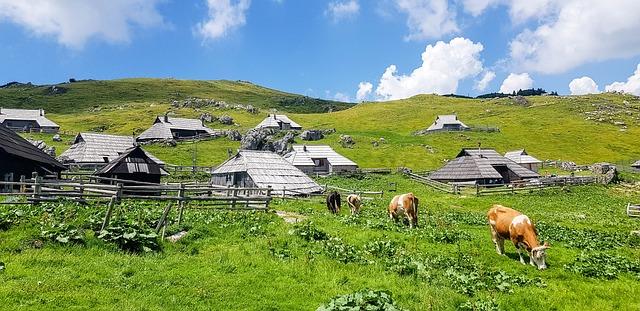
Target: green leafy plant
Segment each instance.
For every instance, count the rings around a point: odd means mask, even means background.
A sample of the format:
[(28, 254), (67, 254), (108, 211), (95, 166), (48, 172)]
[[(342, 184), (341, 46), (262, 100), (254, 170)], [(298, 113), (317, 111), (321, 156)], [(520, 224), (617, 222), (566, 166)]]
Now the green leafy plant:
[(299, 237), (306, 241), (321, 241), (329, 239), (329, 235), (325, 232), (320, 230), (315, 226), (313, 222), (304, 222), (299, 224), (296, 224), (293, 230), (294, 234)]
[(457, 307), (457, 311), (497, 311), (501, 310), (496, 300), (494, 299), (476, 299), (474, 300), (469, 300), (462, 304)]
[(64, 244), (71, 243), (81, 244), (85, 242), (85, 238), (84, 234), (83, 229), (74, 227), (68, 224), (64, 223), (54, 223), (42, 230), (40, 234), (41, 238), (52, 241)]
[(609, 254), (601, 252), (594, 253), (590, 252), (583, 252), (577, 257), (573, 263), (564, 266), (567, 270), (578, 273), (586, 277), (606, 279), (617, 279), (620, 273), (631, 273), (636, 275), (636, 277), (640, 277), (640, 262), (636, 261), (632, 261), (624, 257)]
[(390, 292), (386, 291), (376, 291), (368, 289), (366, 289), (350, 294), (337, 296), (331, 299), (328, 303), (321, 306), (316, 311), (356, 311), (360, 310), (377, 311), (399, 311), (403, 310), (394, 303)]

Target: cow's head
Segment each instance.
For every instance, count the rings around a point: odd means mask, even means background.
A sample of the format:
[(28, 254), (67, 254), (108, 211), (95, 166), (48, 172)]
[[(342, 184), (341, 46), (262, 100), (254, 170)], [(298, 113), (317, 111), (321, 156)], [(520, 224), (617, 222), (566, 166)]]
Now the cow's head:
[(543, 242), (545, 243), (541, 246), (536, 247), (532, 249), (530, 256), (532, 260), (538, 268), (538, 269), (542, 270), (547, 268), (546, 263), (546, 249), (550, 248), (549, 244), (547, 242)]

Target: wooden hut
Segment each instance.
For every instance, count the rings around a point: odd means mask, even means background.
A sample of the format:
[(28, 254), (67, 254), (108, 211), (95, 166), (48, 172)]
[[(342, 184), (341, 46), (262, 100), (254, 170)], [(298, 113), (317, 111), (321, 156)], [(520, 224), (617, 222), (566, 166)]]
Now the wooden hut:
[(307, 174), (326, 174), (346, 172), (353, 172), (358, 169), (358, 165), (354, 162), (333, 150), (330, 146), (324, 145), (294, 145), (292, 151), (284, 156), (285, 160), (286, 160)]
[(442, 168), (432, 173), (429, 177), (434, 180), (445, 182), (460, 182), (480, 184), (508, 184), (515, 181), (540, 177), (537, 173), (523, 167), (509, 159), (502, 156), (496, 151), (492, 149), (470, 149), (462, 149), (455, 159), (449, 162)]
[(518, 150), (505, 153), (505, 157), (526, 168), (532, 171), (537, 172), (542, 165), (542, 161), (530, 155), (523, 149)]
[(640, 170), (640, 160), (637, 161), (631, 165), (631, 167), (637, 170)]
[(135, 146), (135, 147), (128, 149), (119, 156), (111, 161), (105, 166), (95, 172), (94, 175), (101, 177), (134, 181), (159, 184), (162, 176), (168, 175), (168, 172), (164, 171), (163, 165), (157, 162), (153, 159), (139, 146)]
[(223, 163), (212, 172), (212, 176), (211, 183), (216, 185), (246, 187), (255, 187), (264, 188), (271, 187), (275, 193), (284, 191), (288, 191), (287, 194), (307, 194), (321, 192), (322, 188), (302, 171), (294, 166), (279, 155), (268, 151), (240, 150), (238, 153)]
[[(58, 158), (63, 163), (76, 165), (85, 168), (100, 168), (118, 157), (127, 150), (135, 146), (134, 138), (130, 136), (123, 136), (92, 133), (81, 133), (76, 136), (72, 145), (69, 149), (62, 153)], [(156, 162), (163, 164), (161, 161), (150, 154), (146, 154)]]
[(256, 126), (256, 128), (269, 128), (281, 130), (302, 130), (302, 126), (290, 119), (286, 115), (270, 114), (261, 123)]
[(59, 176), (60, 172), (66, 168), (63, 165), (14, 132), (5, 126), (0, 125), (0, 177), (4, 181), (20, 181), (20, 176), (24, 176), (29, 179), (35, 171), (39, 176), (53, 175)]
[(156, 117), (152, 126), (137, 137), (137, 141), (141, 142), (148, 141), (172, 139), (191, 139), (208, 137), (216, 135), (215, 131), (205, 126), (203, 120), (171, 117), (167, 115)]
[(0, 124), (4, 125), (8, 128), (17, 131), (30, 131), (50, 133), (57, 133), (59, 130), (59, 125), (45, 117), (45, 113), (43, 109), (30, 110), (26, 109), (14, 109), (0, 108)]
[(449, 131), (460, 131), (469, 130), (470, 128), (465, 124), (457, 118), (457, 115), (438, 115), (435, 120), (433, 124), (428, 127), (426, 131), (428, 132)]

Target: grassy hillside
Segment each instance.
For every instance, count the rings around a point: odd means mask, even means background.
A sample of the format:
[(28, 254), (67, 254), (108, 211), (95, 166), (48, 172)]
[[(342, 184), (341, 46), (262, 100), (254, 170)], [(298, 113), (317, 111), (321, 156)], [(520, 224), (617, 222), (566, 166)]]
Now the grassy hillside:
[[(183, 100), (192, 97), (224, 101), (230, 104), (252, 105), (259, 108), (274, 108), (281, 110), (305, 113), (344, 109), (351, 106), (350, 104), (307, 97), (266, 88), (245, 81), (202, 81), (167, 79), (123, 79), (104, 81), (84, 80), (79, 82), (40, 86), (35, 86), (24, 84), (0, 88), (0, 102), (4, 107), (21, 108), (45, 108), (47, 112), (68, 113), (75, 113), (84, 112), (97, 107), (119, 106), (125, 104), (145, 102), (168, 103), (174, 100)], [(57, 92), (52, 90), (55, 85)]]
[[(640, 100), (634, 96), (614, 94), (597, 95), (570, 97), (558, 97), (542, 96), (529, 98), (530, 106), (517, 105), (509, 98), (484, 100), (451, 98), (431, 95), (417, 96), (406, 100), (378, 103), (363, 103), (349, 109), (330, 113), (302, 114), (292, 113), (288, 115), (306, 128), (335, 128), (338, 132), (312, 144), (329, 144), (364, 167), (391, 167), (406, 166), (416, 169), (433, 169), (441, 166), (445, 160), (454, 157), (461, 147), (494, 147), (500, 152), (522, 148), (540, 159), (567, 160), (585, 164), (601, 161), (617, 162), (640, 159)], [(218, 123), (209, 124), (214, 128), (234, 128), (245, 131), (253, 127), (266, 116), (265, 110), (255, 115), (241, 110), (219, 110), (211, 108), (173, 108), (167, 103), (148, 101), (107, 106), (96, 112), (56, 113), (49, 114), (50, 118), (62, 125), (63, 130), (70, 133), (99, 130), (124, 135), (139, 134), (151, 124), (155, 115), (160, 115), (168, 111), (178, 116), (197, 117), (205, 111), (217, 116), (225, 114), (232, 116), (238, 125), (224, 126)], [(415, 131), (428, 127), (438, 114), (456, 113), (466, 124), (474, 126), (493, 126), (501, 128), (499, 133), (473, 132), (441, 133), (414, 137)], [(226, 158), (228, 149), (236, 149), (240, 144), (222, 138), (197, 144), (197, 165), (216, 165)], [(167, 162), (188, 165), (192, 163), (194, 144), (186, 143), (174, 148), (157, 146), (145, 147)], [(342, 148), (338, 142), (339, 134), (349, 134), (357, 141), (353, 149)], [(384, 142), (374, 147), (373, 142), (384, 138)], [(64, 150), (64, 144), (57, 149)], [(47, 140), (48, 136), (39, 136)]]

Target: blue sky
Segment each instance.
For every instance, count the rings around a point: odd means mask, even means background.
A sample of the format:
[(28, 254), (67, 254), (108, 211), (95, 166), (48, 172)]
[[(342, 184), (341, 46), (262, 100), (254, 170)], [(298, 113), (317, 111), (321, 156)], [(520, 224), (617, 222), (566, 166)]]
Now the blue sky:
[(248, 80), (271, 88), (318, 97), (353, 101), (395, 99), (422, 93), (452, 93), (472, 95), (530, 87), (539, 87), (565, 94), (581, 94), (612, 90), (623, 91), (640, 95), (640, 70), (635, 71), (640, 59), (640, 37), (636, 34), (640, 26), (640, 1), (552, 0), (368, 0), (305, 1), (283, 0), (117, 0), (105, 1), (61, 0), (0, 0), (0, 83), (17, 81), (41, 84), (62, 82), (72, 77), (79, 79), (109, 79), (135, 77)]

